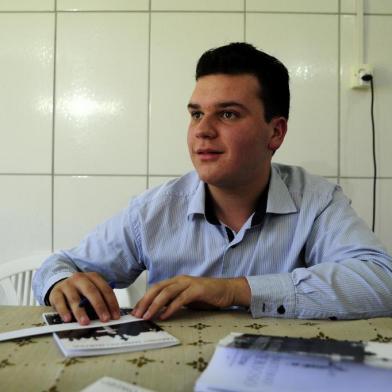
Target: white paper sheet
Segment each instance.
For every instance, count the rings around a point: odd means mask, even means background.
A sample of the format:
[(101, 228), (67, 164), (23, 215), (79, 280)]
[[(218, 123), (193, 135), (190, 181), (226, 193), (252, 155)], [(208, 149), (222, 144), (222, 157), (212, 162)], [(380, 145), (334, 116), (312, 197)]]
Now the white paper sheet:
[(27, 328), (1, 333), (0, 334), (0, 342), (8, 340), (52, 333), (56, 332), (79, 329), (84, 329), (102, 326), (107, 326), (141, 320), (140, 318), (137, 318), (131, 315), (124, 315), (126, 316), (121, 316), (121, 318), (117, 320), (112, 320), (108, 322), (102, 322), (98, 320), (91, 321), (89, 325), (83, 326), (76, 322), (67, 323), (61, 324)]

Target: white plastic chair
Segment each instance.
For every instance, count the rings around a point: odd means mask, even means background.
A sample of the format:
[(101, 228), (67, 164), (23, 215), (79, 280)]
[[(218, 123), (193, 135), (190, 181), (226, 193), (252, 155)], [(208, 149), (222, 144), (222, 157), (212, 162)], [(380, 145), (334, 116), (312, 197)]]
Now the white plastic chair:
[(24, 306), (38, 305), (38, 303), (35, 299), (32, 290), (32, 279), (35, 271), (49, 255), (49, 253), (42, 253), (6, 262), (0, 264), (0, 305), (26, 305)]
[(116, 295), (120, 307), (133, 307), (137, 302), (141, 298), (142, 298), (146, 291), (147, 285), (147, 271), (144, 271), (136, 280), (131, 286), (125, 289), (115, 289), (114, 291)]
[[(21, 305), (28, 306), (39, 305), (35, 299), (32, 290), (32, 279), (35, 272), (43, 262), (51, 253), (42, 253), (10, 261), (4, 263), (0, 263), (0, 305)], [(146, 272), (143, 272), (137, 280), (127, 289), (115, 289), (116, 296), (121, 307), (133, 307), (139, 299), (143, 296), (146, 290), (147, 282)]]

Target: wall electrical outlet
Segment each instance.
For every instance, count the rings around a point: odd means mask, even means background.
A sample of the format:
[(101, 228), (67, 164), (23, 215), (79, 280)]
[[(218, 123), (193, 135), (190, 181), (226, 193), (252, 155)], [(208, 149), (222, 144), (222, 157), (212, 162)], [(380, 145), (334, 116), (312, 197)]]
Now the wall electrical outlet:
[(351, 72), (351, 88), (356, 89), (365, 89), (370, 87), (370, 81), (365, 81), (361, 78), (365, 75), (369, 75), (373, 76), (373, 67), (369, 64), (359, 64), (361, 65), (354, 66), (352, 67)]

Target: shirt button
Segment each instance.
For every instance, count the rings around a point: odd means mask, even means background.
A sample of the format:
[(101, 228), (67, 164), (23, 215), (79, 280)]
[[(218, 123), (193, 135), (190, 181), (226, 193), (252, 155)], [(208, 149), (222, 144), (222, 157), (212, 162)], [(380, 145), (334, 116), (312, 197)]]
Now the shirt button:
[(284, 314), (285, 312), (286, 311), (284, 306), (282, 305), (277, 308), (277, 312), (280, 314)]

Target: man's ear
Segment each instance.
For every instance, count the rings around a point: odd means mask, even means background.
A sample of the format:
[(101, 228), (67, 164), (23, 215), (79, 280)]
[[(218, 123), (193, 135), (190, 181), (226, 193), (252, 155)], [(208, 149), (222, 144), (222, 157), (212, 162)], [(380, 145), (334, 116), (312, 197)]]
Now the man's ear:
[(270, 124), (273, 130), (273, 132), (270, 138), (270, 140), (268, 144), (268, 148), (273, 152), (275, 152), (280, 147), (284, 140), (287, 130), (287, 119), (283, 117), (274, 117), (270, 122)]

